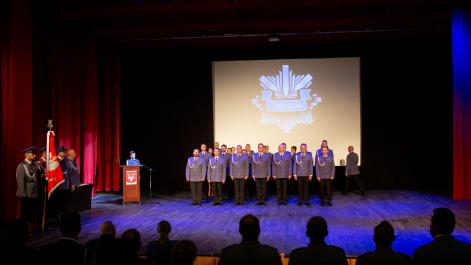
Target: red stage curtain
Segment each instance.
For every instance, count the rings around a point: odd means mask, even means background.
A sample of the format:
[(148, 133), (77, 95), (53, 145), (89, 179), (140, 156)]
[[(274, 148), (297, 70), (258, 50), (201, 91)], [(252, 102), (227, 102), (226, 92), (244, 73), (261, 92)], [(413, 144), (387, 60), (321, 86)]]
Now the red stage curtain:
[[(67, 148), (74, 148), (78, 153), (78, 162), (84, 183), (92, 183), (96, 185), (94, 191), (120, 191), (120, 170), (119, 166), (120, 148), (120, 83), (119, 74), (120, 66), (117, 54), (111, 49), (98, 52), (97, 41), (93, 35), (86, 30), (68, 30), (60, 33), (60, 37), (43, 46), (46, 50), (49, 45), (53, 46), (50, 56), (44, 54), (34, 69), (42, 74), (37, 74), (38, 81), (35, 85), (36, 94), (41, 95), (45, 102), (37, 102), (41, 105), (35, 106), (43, 123), (49, 118), (53, 119), (59, 146), (63, 145)], [(44, 132), (40, 130), (34, 137), (40, 141), (44, 138)], [(50, 108), (40, 108), (44, 104)]]
[(56, 24), (45, 15), (34, 21), (34, 32), (32, 28), (32, 1), (28, 0), (0, 1), (0, 97), (2, 126), (1, 130), (0, 215), (2, 219), (13, 219), (16, 215), (16, 184), (15, 173), (17, 164), (23, 159), (22, 149), (33, 144), (39, 149), (46, 144), (46, 128), (47, 119), (53, 119), (57, 138), (57, 144), (76, 149), (83, 183), (94, 183), (96, 191), (120, 191), (120, 78), (120, 69), (118, 53), (108, 47), (100, 52), (97, 51), (100, 42), (95, 37), (93, 31), (85, 27)]
[(2, 219), (13, 219), (16, 214), (16, 183), (15, 174), (17, 164), (24, 159), (22, 152), (24, 148), (33, 144), (32, 121), (33, 96), (32, 91), (32, 33), (31, 0), (16, 0), (14, 1), (1, 1), (0, 6), (0, 77), (1, 99), (1, 112), (2, 126), (1, 130), (0, 181), (0, 196), (1, 200), (0, 215)]

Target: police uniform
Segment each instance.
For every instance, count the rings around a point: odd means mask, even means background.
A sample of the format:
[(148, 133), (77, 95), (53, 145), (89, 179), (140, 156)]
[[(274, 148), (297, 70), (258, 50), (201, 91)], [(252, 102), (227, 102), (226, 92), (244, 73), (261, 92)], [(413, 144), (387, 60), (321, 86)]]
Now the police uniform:
[(66, 160), (67, 164), (67, 169), (68, 186), (69, 184), (68, 188), (71, 189), (72, 187), (73, 186), (78, 187), (80, 184), (80, 177), (77, 164), (75, 160), (68, 159)]
[(278, 203), (279, 205), (287, 203), (287, 197), (288, 177), (292, 175), (292, 163), (291, 154), (287, 152), (280, 153), (279, 152), (274, 154), (272, 162), (272, 175), (276, 177), (277, 197)]
[(262, 152), (264, 153), (255, 153), (253, 156), (253, 165), (252, 163), (253, 168), (252, 172), (254, 178), (255, 176), (256, 183), (257, 195), (257, 199), (258, 205), (265, 205), (266, 196), (267, 182), (271, 174), (271, 159), (268, 153)]
[(358, 154), (354, 153), (355, 152), (351, 152), (347, 155), (346, 162), (345, 170), (346, 180), (346, 185), (345, 189), (343, 193), (347, 194), (352, 181), (355, 181), (360, 191), (360, 193), (363, 197), (365, 192), (363, 184), (360, 179), (359, 177), (360, 173), (358, 166), (359, 159)]
[(237, 205), (243, 204), (245, 199), (245, 179), (243, 179), (249, 175), (249, 156), (245, 154), (233, 154), (230, 163), (230, 176), (234, 178), (234, 186), (235, 200)]
[[(16, 173), (16, 178), (17, 184), (16, 195), (21, 201), (21, 215), (27, 222), (31, 223), (35, 222), (39, 212), (38, 209), (38, 169), (37, 165), (34, 161), (30, 161), (25, 159), (17, 166)], [(32, 146), (22, 151), (24, 153), (35, 153), (35, 148), (36, 147)]]
[(223, 185), (223, 194), (224, 200), (228, 199), (230, 195), (229, 195), (233, 190), (232, 183), (230, 180), (230, 163), (232, 155), (229, 153), (226, 152), (222, 153), (221, 151), (220, 157), (224, 160), (226, 167), (226, 180), (224, 184)]
[[(315, 157), (315, 160), (317, 160), (317, 158), (323, 156), (322, 152), (322, 148), (318, 149), (317, 149)], [(329, 149), (328, 148), (328, 153), (327, 155), (333, 159), (334, 159), (334, 155), (333, 150)]]
[[(58, 156), (59, 166), (60, 164), (62, 174), (64, 179), (64, 182), (60, 185), (58, 189), (62, 191), (70, 190), (69, 189), (69, 183), (67, 173), (67, 168), (68, 164), (67, 161), (67, 157), (64, 157), (62, 158)], [(59, 152), (65, 152), (66, 150), (67, 149), (63, 146), (59, 146), (56, 150), (56, 154), (59, 154)], [(60, 199), (60, 201), (63, 201), (63, 199)]]
[(202, 198), (202, 183), (205, 179), (206, 173), (207, 167), (206, 169), (206, 164), (204, 160), (198, 157), (192, 157), (194, 156), (188, 158), (186, 168), (186, 179), (190, 184), (191, 191), (192, 195), (192, 201), (193, 205), (200, 205)]
[(299, 152), (294, 156), (293, 171), (293, 175), (297, 177), (298, 189), (298, 205), (302, 205), (301, 204), (303, 200), (306, 205), (309, 205), (309, 177), (313, 175), (313, 160), (311, 152), (301, 153), (303, 152)]
[(333, 181), (331, 178), (335, 177), (335, 163), (332, 157), (327, 156), (321, 156), (316, 159), (316, 176), (320, 178), (320, 200), (322, 206), (325, 202), (327, 200), (328, 205), (331, 205), (333, 188)]
[(217, 156), (219, 157), (213, 157), (209, 160), (208, 169), (208, 181), (211, 182), (214, 201), (214, 205), (220, 205), (222, 200), (222, 184), (226, 179), (226, 162), (223, 157)]
[(209, 160), (212, 156), (211, 153), (210, 153), (206, 151), (202, 152), (200, 152), (199, 155), (199, 157), (203, 159), (206, 164), (207, 166), (209, 161)]

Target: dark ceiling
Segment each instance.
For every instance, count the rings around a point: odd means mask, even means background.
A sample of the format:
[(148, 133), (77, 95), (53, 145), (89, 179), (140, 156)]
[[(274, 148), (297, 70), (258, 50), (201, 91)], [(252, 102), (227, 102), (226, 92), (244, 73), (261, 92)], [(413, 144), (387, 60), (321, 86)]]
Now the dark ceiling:
[(449, 31), (450, 12), (454, 6), (466, 5), (467, 1), (423, 0), (377, 0), (373, 1), (361, 0), (302, 0), (280, 1), (256, 0), (140, 0), (45, 0), (36, 2), (33, 11), (37, 19), (53, 19), (54, 23), (86, 28), (95, 32), (99, 38), (117, 40), (129, 44), (180, 40), (185, 39), (197, 39), (203, 43), (209, 39), (214, 43), (216, 38), (225, 43), (235, 38), (262, 39), (266, 42), (271, 35), (283, 40), (304, 41), (311, 39), (322, 40), (340, 38), (350, 39), (430, 36), (445, 34)]

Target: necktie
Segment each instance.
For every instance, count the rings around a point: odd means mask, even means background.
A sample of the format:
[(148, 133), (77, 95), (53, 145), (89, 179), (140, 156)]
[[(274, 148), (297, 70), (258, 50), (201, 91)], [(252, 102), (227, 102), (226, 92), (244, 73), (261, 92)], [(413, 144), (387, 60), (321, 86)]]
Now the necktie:
[(303, 153), (302, 155), (303, 159), (305, 157), (305, 153)]
[(218, 161), (218, 157), (216, 157), (216, 161)]
[(260, 159), (262, 156), (261, 152), (259, 155)]

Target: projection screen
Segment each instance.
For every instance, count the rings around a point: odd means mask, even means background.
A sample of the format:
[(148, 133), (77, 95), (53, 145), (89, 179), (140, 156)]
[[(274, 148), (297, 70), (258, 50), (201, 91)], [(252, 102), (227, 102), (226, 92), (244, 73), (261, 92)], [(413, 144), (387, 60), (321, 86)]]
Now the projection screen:
[(360, 60), (357, 56), (350, 58), (282, 59), (272, 60), (228, 61), (216, 61), (212, 63), (213, 83), (214, 129), (215, 140), (230, 147), (249, 143), (255, 151), (259, 142), (270, 146), (270, 152), (276, 152), (279, 144), (283, 142), (287, 144), (287, 150), (293, 145), (298, 146), (302, 143), (306, 143), (309, 151), (315, 152), (320, 146), (322, 140), (328, 140), (329, 148), (334, 151), (336, 166), (348, 155), (347, 146), (352, 145), (361, 157), (361, 143)]

